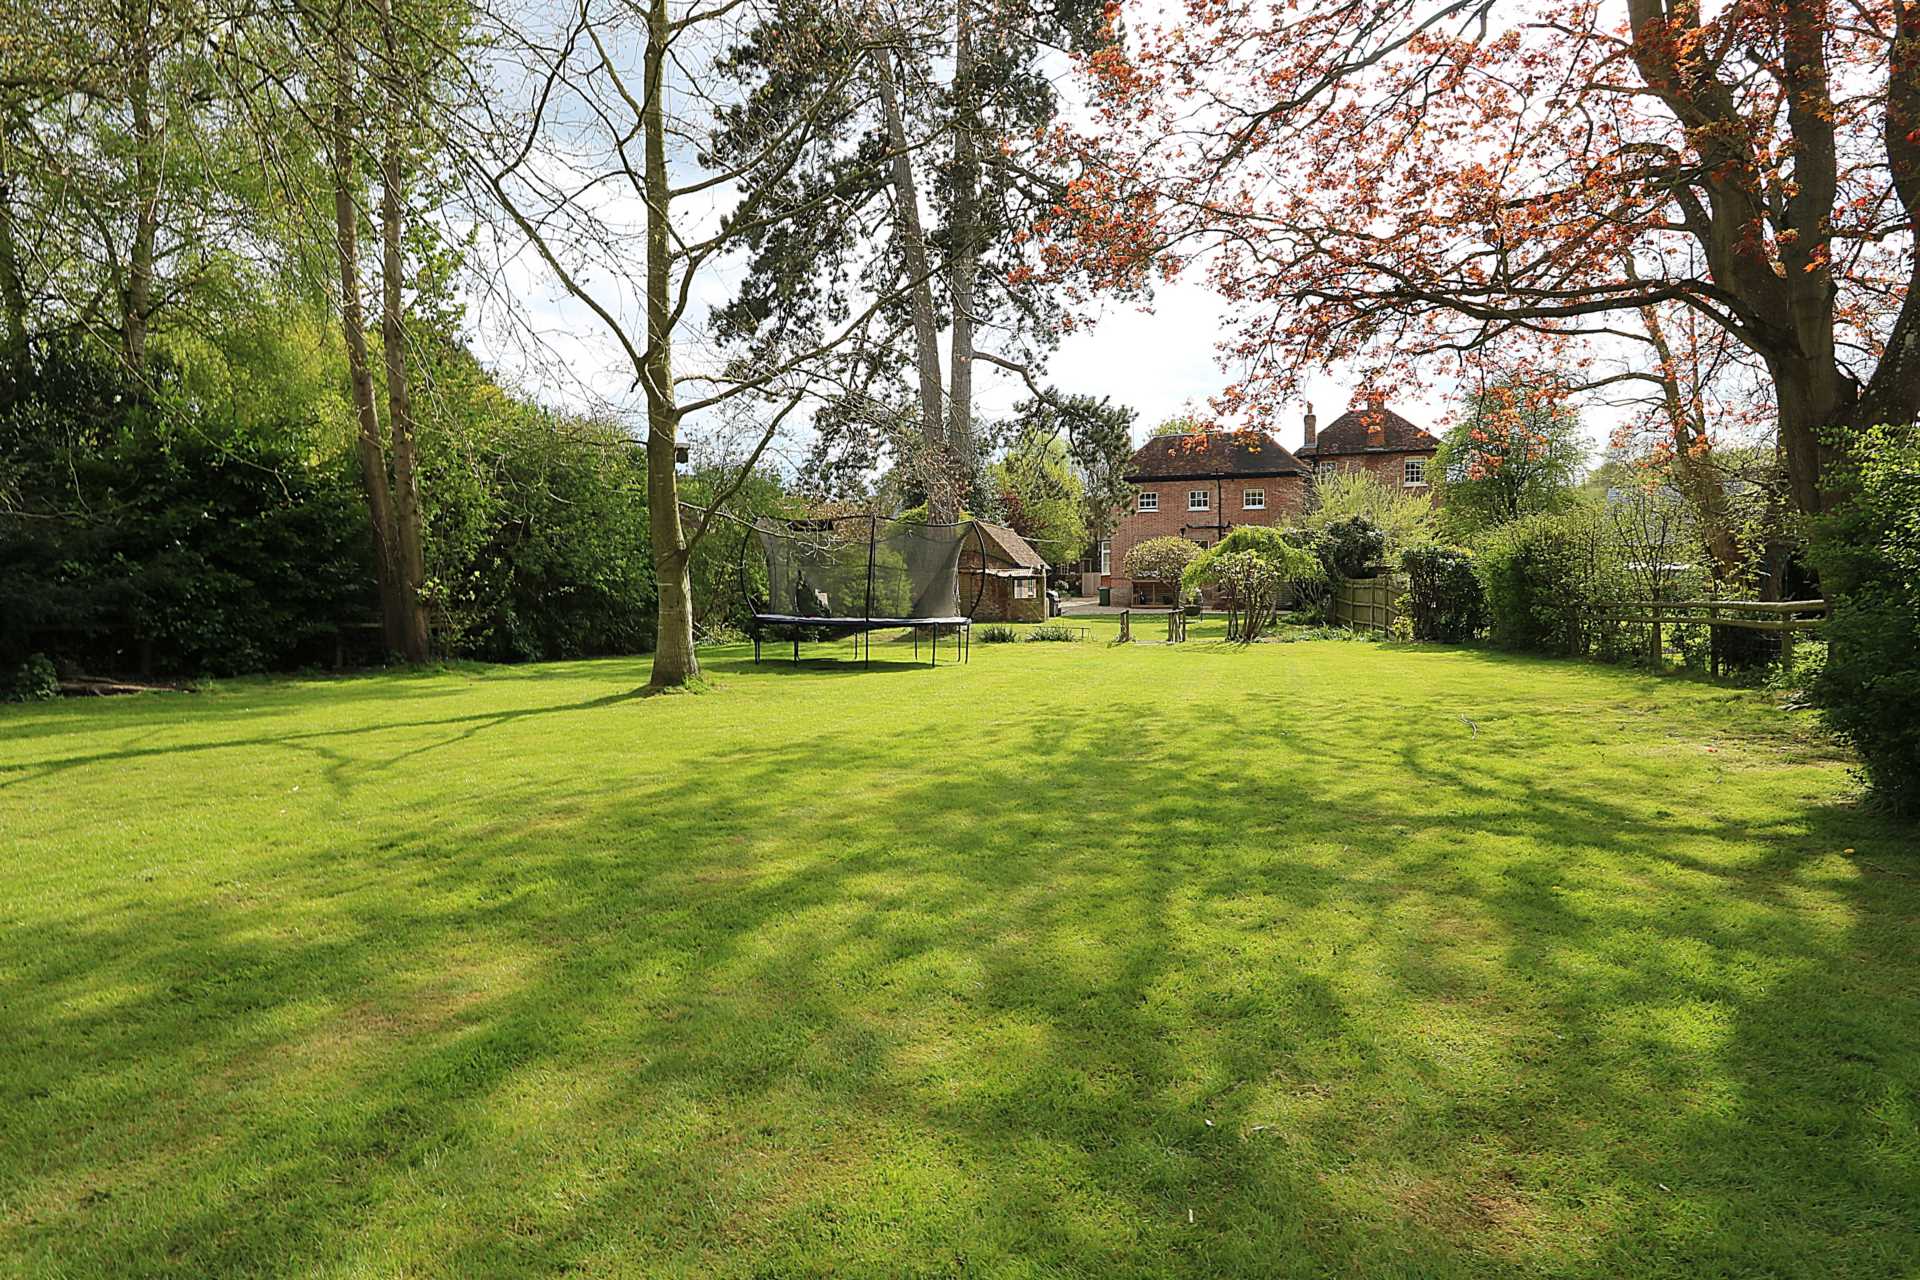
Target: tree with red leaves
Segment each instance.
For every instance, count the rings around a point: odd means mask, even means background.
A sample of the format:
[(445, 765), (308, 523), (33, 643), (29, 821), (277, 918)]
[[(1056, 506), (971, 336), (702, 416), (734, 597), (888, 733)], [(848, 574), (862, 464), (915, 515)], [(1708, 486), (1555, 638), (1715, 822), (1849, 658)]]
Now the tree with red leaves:
[[(1290, 4), (1189, 0), (1176, 21), (1151, 22), (1083, 62), (1097, 108), (1093, 124), (1055, 142), (1084, 166), (1051, 220), (1051, 270), (1097, 288), (1136, 288), (1198, 259), (1238, 312), (1228, 347), (1243, 371), (1221, 407), (1257, 422), (1312, 368), (1343, 360), (1407, 378), (1438, 355), (1512, 370), (1518, 360), (1585, 371), (1572, 390), (1638, 381), (1659, 397), (1675, 378), (1641, 321), (1681, 313), (1720, 332), (1767, 379), (1794, 506), (1811, 514), (1830, 502), (1822, 467), (1836, 443), (1878, 421), (1911, 421), (1920, 409), (1920, 316), (1914, 247), (1920, 208), (1920, 4), (1912, 0), (1733, 0), (1708, 15), (1697, 0), (1546, 0), (1520, 7), (1483, 0), (1303, 0)], [(1638, 356), (1617, 372), (1598, 367), (1624, 350)]]

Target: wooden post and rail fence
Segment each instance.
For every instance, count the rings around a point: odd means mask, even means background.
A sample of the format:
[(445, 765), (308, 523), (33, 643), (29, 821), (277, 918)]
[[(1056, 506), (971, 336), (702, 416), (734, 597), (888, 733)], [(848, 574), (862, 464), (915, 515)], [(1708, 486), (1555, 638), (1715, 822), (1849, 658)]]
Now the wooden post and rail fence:
[[(1789, 601), (1709, 600), (1668, 601), (1630, 600), (1607, 602), (1598, 607), (1598, 618), (1604, 623), (1644, 625), (1650, 627), (1649, 654), (1657, 661), (1663, 653), (1663, 640), (1670, 627), (1706, 626), (1709, 633), (1710, 669), (1717, 676), (1723, 668), (1722, 629), (1751, 630), (1779, 635), (1783, 663), (1792, 659), (1794, 641), (1799, 633), (1819, 630), (1826, 620), (1829, 604), (1823, 599)], [(1384, 574), (1370, 578), (1337, 579), (1330, 595), (1330, 621), (1353, 629), (1390, 633), (1396, 617), (1394, 600), (1404, 587), (1393, 576)]]
[(1694, 600), (1690, 601), (1619, 601), (1601, 605), (1601, 619), (1615, 623), (1645, 625), (1650, 628), (1649, 654), (1657, 661), (1663, 653), (1663, 631), (1669, 627), (1705, 625), (1709, 630), (1710, 671), (1720, 675), (1722, 664), (1720, 633), (1728, 628), (1779, 634), (1782, 664), (1790, 662), (1797, 633), (1818, 630), (1826, 620), (1829, 604), (1823, 599), (1791, 601)]

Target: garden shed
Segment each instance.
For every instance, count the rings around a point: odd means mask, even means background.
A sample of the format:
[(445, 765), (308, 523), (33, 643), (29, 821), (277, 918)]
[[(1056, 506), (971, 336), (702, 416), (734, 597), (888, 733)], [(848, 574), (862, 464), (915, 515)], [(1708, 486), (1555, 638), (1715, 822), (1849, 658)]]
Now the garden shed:
[(972, 618), (977, 621), (1044, 621), (1048, 616), (1046, 585), (1048, 565), (1034, 547), (1008, 526), (981, 521), (977, 523), (981, 538), (963, 547), (959, 568), (962, 600), (979, 598)]

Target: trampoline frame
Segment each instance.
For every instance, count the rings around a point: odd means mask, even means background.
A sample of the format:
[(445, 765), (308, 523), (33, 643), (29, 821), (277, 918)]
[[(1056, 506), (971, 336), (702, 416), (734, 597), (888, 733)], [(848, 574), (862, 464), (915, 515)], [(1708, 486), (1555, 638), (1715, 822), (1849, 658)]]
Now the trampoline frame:
[[(863, 665), (871, 667), (871, 634), (877, 630), (909, 628), (913, 631), (917, 663), (921, 629), (930, 630), (929, 666), (937, 666), (938, 640), (942, 627), (952, 631), (960, 663), (970, 662), (972, 613), (977, 611), (985, 590), (986, 541), (978, 520), (922, 527), (967, 529), (980, 555), (979, 585), (971, 608), (964, 613), (930, 618), (877, 617), (872, 614), (875, 557), (879, 522), (893, 518), (870, 514), (785, 521), (789, 532), (798, 524), (832, 524), (864, 519), (868, 522), (866, 595), (864, 615), (816, 618), (764, 612), (756, 608), (751, 611), (755, 664), (761, 662), (763, 637), (768, 629), (786, 628), (792, 632), (792, 662), (799, 663), (801, 632), (812, 629), (853, 636), (857, 653), (863, 649)], [(758, 547), (758, 537), (743, 538), (739, 568), (744, 595), (750, 603), (757, 599), (747, 568), (749, 549)], [(960, 600), (957, 568), (953, 593), (956, 609)], [(759, 533), (758, 521), (750, 530)]]

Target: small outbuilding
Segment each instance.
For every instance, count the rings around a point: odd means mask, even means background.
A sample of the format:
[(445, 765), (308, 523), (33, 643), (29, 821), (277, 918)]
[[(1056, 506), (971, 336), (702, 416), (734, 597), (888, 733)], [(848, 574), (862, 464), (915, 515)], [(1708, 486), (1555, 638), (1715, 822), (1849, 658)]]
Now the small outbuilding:
[(979, 520), (980, 543), (977, 548), (971, 541), (963, 545), (959, 567), (960, 597), (964, 603), (978, 597), (979, 602), (972, 615), (974, 621), (1044, 621), (1048, 618), (1047, 583), (1048, 565), (1032, 545), (1009, 527)]

